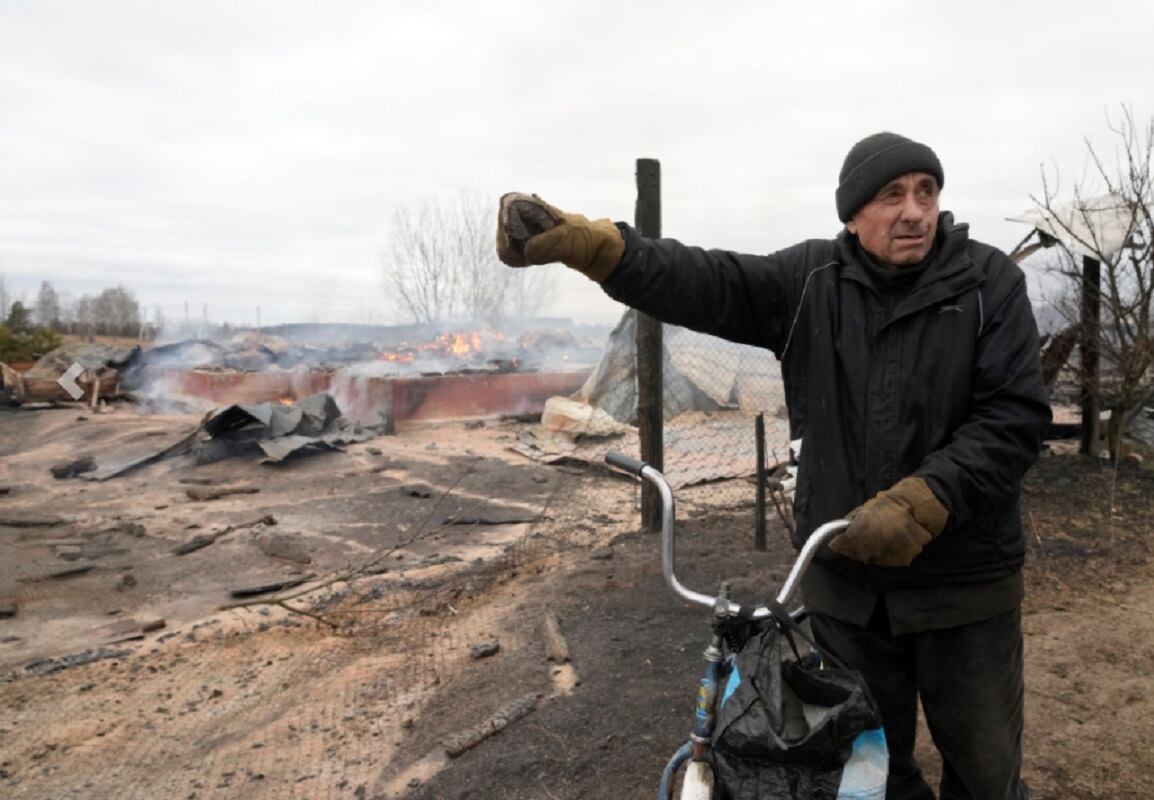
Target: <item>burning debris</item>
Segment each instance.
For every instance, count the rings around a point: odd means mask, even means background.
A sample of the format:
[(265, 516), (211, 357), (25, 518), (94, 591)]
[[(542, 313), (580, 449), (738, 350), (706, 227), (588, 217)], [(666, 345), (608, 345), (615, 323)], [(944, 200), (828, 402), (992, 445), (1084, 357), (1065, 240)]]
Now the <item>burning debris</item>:
[[(4, 368), (1, 373), (17, 404), (38, 400), (58, 403), (70, 401), (56, 381), (71, 363), (91, 363), (78, 382), (85, 402), (95, 407), (97, 399), (125, 398), (152, 413), (202, 414), (221, 405), (251, 406), (280, 400), (295, 401), (320, 393), (329, 393), (351, 421), (388, 433), (403, 423), (539, 414), (548, 396), (571, 393), (580, 386), (600, 352), (600, 342), (580, 341), (570, 331), (561, 328), (506, 332), (483, 328), (475, 330), (437, 330), (424, 326), (373, 329), (365, 326), (283, 326), (283, 336), (248, 331), (225, 341), (190, 340), (116, 351), (99, 345), (77, 344), (54, 352), (39, 394), (28, 392), (29, 380), (17, 370)], [(270, 445), (267, 458), (283, 458), (284, 452)], [(366, 337), (372, 341), (349, 341), (350, 336)]]
[(430, 331), (421, 328), (424, 338), (391, 335), (374, 342), (332, 342), (317, 344), (311, 341), (295, 342), (283, 337), (250, 332), (237, 335), (222, 343), (199, 340), (191, 340), (157, 346), (146, 351), (131, 366), (129, 385), (144, 384), (149, 371), (174, 369), (246, 372), (305, 369), (314, 370), (352, 369), (366, 374), (425, 375), (466, 372), (496, 372), (538, 369), (559, 354), (562, 361), (570, 352), (583, 350), (571, 333), (562, 330), (530, 331), (515, 337), (494, 330)]

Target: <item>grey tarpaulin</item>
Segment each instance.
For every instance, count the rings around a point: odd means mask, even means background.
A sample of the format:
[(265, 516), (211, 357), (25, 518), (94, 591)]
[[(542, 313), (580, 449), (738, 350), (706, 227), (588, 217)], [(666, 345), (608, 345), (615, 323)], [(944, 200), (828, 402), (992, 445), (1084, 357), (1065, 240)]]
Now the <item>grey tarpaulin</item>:
[[(785, 402), (779, 367), (772, 354), (763, 348), (737, 344), (667, 324), (664, 328), (663, 363), (664, 387), (663, 410), (666, 421), (690, 411), (713, 411), (724, 408), (773, 413)], [(574, 398), (606, 411), (619, 422), (636, 424), (636, 359), (635, 342), (637, 311), (630, 310), (625, 313), (612, 333), (593, 372)]]

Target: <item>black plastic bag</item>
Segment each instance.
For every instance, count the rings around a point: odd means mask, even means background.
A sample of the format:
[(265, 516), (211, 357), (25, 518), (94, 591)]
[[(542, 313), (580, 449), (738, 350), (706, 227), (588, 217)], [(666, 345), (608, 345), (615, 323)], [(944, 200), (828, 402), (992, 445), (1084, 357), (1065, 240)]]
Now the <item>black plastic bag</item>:
[[(771, 623), (765, 630), (750, 637), (736, 657), (723, 692), (714, 734), (712, 752), (719, 800), (836, 800), (843, 772), (859, 734), (881, 728), (880, 714), (860, 674), (839, 664), (823, 669), (798, 661), (792, 636)], [(788, 654), (782, 646), (787, 643), (792, 653)], [(786, 628), (797, 626), (789, 620)]]

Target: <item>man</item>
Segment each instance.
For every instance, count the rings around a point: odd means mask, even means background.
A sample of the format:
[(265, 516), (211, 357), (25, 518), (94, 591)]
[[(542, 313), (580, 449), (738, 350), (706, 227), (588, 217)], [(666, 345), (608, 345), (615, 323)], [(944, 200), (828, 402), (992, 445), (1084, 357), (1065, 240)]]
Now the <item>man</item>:
[(913, 759), (918, 696), (943, 763), (942, 800), (1016, 800), (1029, 796), (1020, 778), (1023, 686), (1020, 611), (1025, 545), (1018, 512), (1021, 477), (1036, 458), (1050, 414), (1039, 365), (1037, 332), (1022, 273), (1004, 253), (968, 238), (968, 227), (938, 210), (944, 170), (931, 148), (893, 133), (877, 133), (854, 144), (843, 163), (835, 196), (843, 231), (833, 240), (810, 240), (765, 257), (688, 247), (670, 239), (646, 240), (625, 224), (565, 214), (535, 198), (512, 194), (503, 198), (497, 245), (502, 260), (513, 266), (561, 261), (599, 282), (608, 295), (659, 319), (772, 351), (781, 361), (793, 438), (803, 440), (795, 499), (798, 547), (822, 522), (848, 516), (852, 523), (817, 559), (802, 584), (817, 643), (862, 672), (882, 711), (891, 755), (888, 800), (923, 800), (935, 797)]

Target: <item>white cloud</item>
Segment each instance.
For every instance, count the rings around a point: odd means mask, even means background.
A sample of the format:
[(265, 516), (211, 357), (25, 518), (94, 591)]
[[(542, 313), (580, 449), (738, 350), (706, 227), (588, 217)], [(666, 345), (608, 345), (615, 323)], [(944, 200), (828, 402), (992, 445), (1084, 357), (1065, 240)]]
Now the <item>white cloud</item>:
[[(665, 232), (695, 243), (761, 252), (837, 231), (832, 197), (841, 158), (855, 139), (879, 129), (893, 129), (932, 144), (946, 164), (945, 204), (971, 223), (974, 236), (1008, 248), (1022, 232), (1003, 218), (1024, 209), (1039, 186), (1038, 164), (1052, 158), (1072, 177), (1084, 164), (1082, 136), (1107, 137), (1104, 112), (1122, 102), (1147, 103), (1154, 56), (1139, 40), (1154, 24), (1151, 4), (1135, 0), (1059, 11), (1050, 3), (941, 5), (927, 3), (799, 4), (600, 3), (526, 6), (518, 3), (54, 2), (0, 4), (0, 269), (13, 287), (32, 292), (42, 278), (76, 294), (116, 282), (135, 287), (144, 305), (178, 317), (185, 301), (218, 317), (250, 322), (259, 301), (264, 321), (357, 319), (384, 306), (376, 267), (392, 207), (469, 188), (495, 197), (509, 189), (536, 191), (565, 208), (630, 220), (635, 157), (662, 159)], [(588, 280), (559, 271), (558, 313), (609, 319), (619, 312)], [(1136, 104), (1140, 119), (1154, 109)]]

